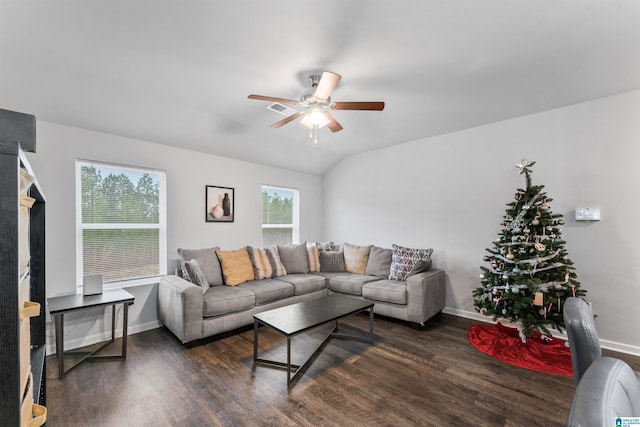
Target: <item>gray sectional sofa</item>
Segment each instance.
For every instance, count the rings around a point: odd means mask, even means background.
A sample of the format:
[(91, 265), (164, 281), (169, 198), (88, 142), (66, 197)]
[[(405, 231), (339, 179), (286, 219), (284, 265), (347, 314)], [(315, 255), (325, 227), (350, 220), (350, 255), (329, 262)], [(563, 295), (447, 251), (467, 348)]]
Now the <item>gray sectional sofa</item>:
[[(346, 244), (336, 250), (320, 251), (317, 244), (302, 244), (282, 246), (267, 249), (243, 248), (237, 251), (221, 251), (217, 248), (194, 250), (179, 250), (181, 267), (175, 274), (161, 277), (158, 294), (158, 309), (161, 322), (184, 344), (253, 324), (253, 315), (259, 312), (332, 294), (345, 294), (374, 302), (374, 313), (421, 325), (443, 309), (445, 301), (445, 272), (431, 267), (431, 250), (410, 249), (394, 245), (393, 249), (385, 249), (374, 246), (358, 246)], [(244, 270), (244, 276), (236, 274)]]

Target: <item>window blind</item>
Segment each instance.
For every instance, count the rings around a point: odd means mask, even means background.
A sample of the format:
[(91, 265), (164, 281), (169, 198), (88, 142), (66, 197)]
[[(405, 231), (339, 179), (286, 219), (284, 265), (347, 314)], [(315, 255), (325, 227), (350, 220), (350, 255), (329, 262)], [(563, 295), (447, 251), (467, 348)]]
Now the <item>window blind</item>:
[(102, 274), (105, 283), (126, 281), (157, 276), (166, 272), (165, 195), (165, 173), (161, 171), (100, 163), (96, 162), (78, 161), (79, 197), (78, 233), (79, 259), (78, 284), (82, 283), (81, 276), (89, 274)]

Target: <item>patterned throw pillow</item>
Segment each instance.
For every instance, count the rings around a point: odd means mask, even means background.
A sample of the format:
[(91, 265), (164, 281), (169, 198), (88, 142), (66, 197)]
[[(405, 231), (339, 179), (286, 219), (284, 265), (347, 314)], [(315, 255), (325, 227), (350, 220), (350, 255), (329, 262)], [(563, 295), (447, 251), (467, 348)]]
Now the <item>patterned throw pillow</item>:
[(266, 250), (261, 248), (255, 248), (247, 245), (247, 250), (249, 254), (253, 267), (255, 280), (259, 280), (267, 278), (272, 278), (273, 274), (273, 268), (270, 260)]
[(272, 277), (277, 277), (282, 276), (288, 274), (280, 258), (277, 246), (272, 246), (266, 249), (265, 249), (272, 265), (273, 273)]
[(313, 242), (309, 242), (307, 245), (307, 250), (309, 266), (309, 272), (320, 272), (320, 267), (319, 250), (317, 244)]
[(393, 251), (391, 268), (389, 278), (391, 280), (405, 281), (409, 273), (418, 260), (429, 260), (433, 251), (433, 248), (425, 249), (416, 249), (408, 248), (393, 244), (392, 247)]
[(317, 247), (320, 252), (327, 251), (334, 251), (336, 250), (335, 246), (333, 242), (316, 242)]
[(225, 251), (217, 250), (216, 253), (220, 261), (226, 286), (235, 286), (248, 281), (254, 280), (253, 266), (246, 247), (233, 251)]
[(344, 246), (344, 255), (345, 269), (347, 272), (365, 275), (366, 268), (371, 246), (358, 246), (345, 243)]

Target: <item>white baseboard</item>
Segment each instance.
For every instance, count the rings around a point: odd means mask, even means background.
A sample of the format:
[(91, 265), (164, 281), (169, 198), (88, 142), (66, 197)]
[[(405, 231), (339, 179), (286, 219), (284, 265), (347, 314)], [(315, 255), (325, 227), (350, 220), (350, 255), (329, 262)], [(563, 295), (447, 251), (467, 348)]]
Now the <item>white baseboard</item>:
[[(111, 331), (105, 331), (99, 334), (95, 334), (76, 339), (65, 341), (64, 345), (65, 351), (71, 350), (105, 341), (110, 340), (111, 336)], [(128, 325), (128, 334), (129, 336), (137, 333), (161, 327), (163, 325), (159, 320), (142, 324)], [(46, 355), (51, 355), (56, 354), (55, 342), (47, 343), (46, 350)], [(120, 328), (115, 331), (116, 338), (122, 337), (122, 329)], [(46, 325), (51, 327), (54, 325), (50, 324)]]
[[(65, 342), (65, 350), (70, 350), (86, 346), (105, 341), (110, 339), (110, 330), (105, 332)], [(603, 339), (600, 339), (601, 347), (610, 350), (636, 356), (640, 356), (640, 347)], [(443, 313), (486, 323), (495, 323), (491, 317), (485, 316), (477, 312), (472, 312), (446, 307), (442, 311)], [(162, 323), (159, 321), (153, 321), (142, 324), (129, 325), (128, 330), (129, 335), (161, 327)], [(56, 354), (55, 347), (55, 342), (47, 343), (46, 350), (46, 354), (51, 355)], [(566, 340), (566, 334), (552, 330), (552, 336)], [(507, 326), (512, 326), (511, 322), (501, 319), (500, 322)], [(122, 337), (122, 329), (116, 329), (116, 337)], [(46, 327), (51, 327), (51, 331), (53, 326), (50, 322)]]
[[(603, 339), (600, 339), (600, 343), (602, 348), (618, 352), (636, 356), (640, 356), (640, 347)], [(446, 307), (442, 311), (443, 313), (487, 323), (495, 323), (491, 317), (483, 315), (477, 312), (472, 312)], [(554, 337), (566, 340), (567, 338), (566, 333), (561, 333), (555, 330), (551, 330), (552, 334)], [(512, 323), (504, 319), (498, 320), (506, 326), (510, 326)]]

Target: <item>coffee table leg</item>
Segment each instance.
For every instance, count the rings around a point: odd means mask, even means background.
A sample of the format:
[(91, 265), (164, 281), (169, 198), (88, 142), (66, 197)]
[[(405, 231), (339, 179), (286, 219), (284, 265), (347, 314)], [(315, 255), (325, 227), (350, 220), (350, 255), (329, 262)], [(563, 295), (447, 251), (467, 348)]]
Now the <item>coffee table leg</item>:
[(369, 314), (370, 314), (369, 318), (370, 334), (370, 340), (373, 344), (374, 338), (374, 314), (372, 306), (369, 310)]
[(253, 357), (254, 363), (257, 359), (258, 349), (258, 321), (256, 320), (254, 320), (254, 353)]
[(287, 338), (287, 385), (289, 386), (291, 383), (291, 339), (288, 335)]

